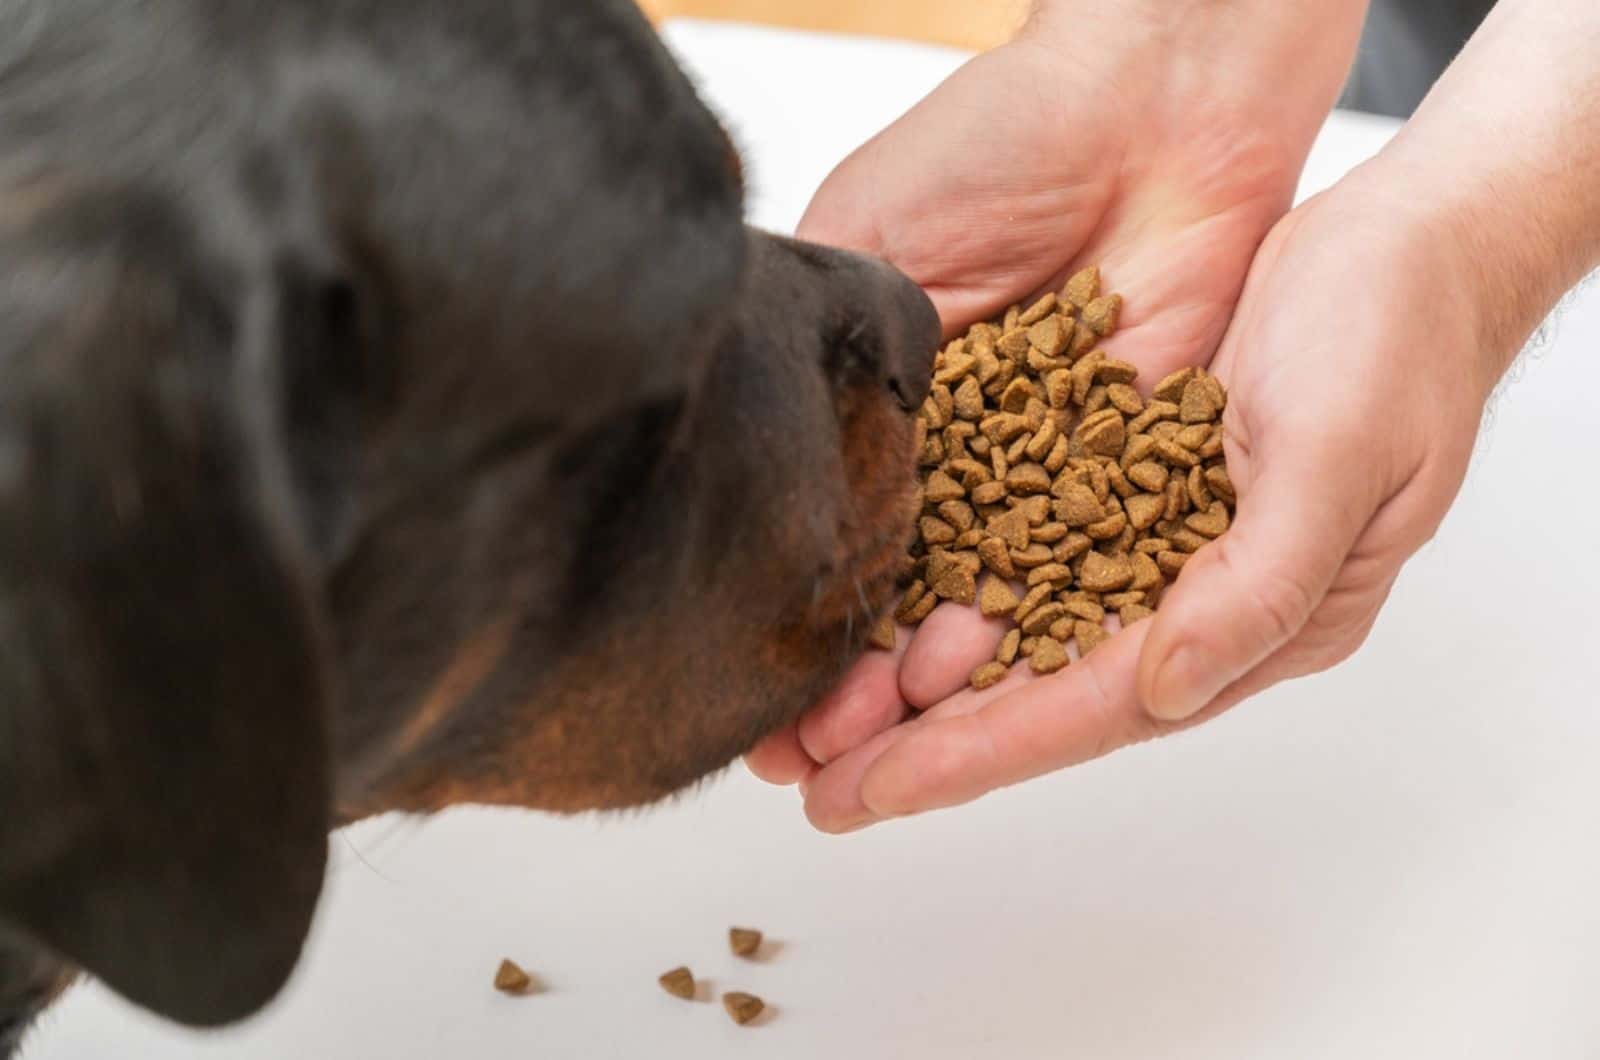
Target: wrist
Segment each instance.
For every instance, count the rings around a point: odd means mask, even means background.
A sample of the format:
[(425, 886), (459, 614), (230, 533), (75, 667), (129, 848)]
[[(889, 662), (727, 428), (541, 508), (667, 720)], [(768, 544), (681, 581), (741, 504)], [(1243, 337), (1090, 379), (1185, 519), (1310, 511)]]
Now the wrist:
[(1478, 308), (1481, 345), (1502, 373), (1565, 291), (1600, 263), (1600, 78), (1594, 43), (1600, 42), (1600, 16), (1587, 0), (1503, 1), (1408, 124), (1365, 170), (1368, 189), (1383, 187), (1392, 207), (1434, 233), (1440, 246), (1453, 256)]

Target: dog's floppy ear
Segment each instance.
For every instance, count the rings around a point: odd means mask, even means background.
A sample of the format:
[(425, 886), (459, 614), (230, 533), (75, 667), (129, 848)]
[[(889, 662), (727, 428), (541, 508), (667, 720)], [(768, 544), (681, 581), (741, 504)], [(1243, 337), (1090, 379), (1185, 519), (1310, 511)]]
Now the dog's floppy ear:
[(157, 197), (121, 194), (70, 203), (9, 229), (0, 215), (0, 922), (81, 966), (136, 1003), (184, 1023), (213, 1026), (249, 1015), (274, 996), (296, 963), (322, 883), (330, 802), (326, 690), (316, 618), (282, 494), (281, 446), (272, 441), (275, 395), (264, 369), (272, 310), (247, 269), (203, 247), (191, 228)]

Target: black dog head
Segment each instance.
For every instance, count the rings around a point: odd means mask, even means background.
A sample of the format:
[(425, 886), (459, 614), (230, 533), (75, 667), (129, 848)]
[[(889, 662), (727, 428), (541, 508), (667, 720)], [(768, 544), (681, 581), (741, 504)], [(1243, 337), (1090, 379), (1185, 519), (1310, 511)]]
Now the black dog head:
[(16, 1003), (49, 997), (72, 961), (157, 1012), (202, 1025), (241, 1017), (272, 996), (294, 964), (320, 885), (327, 827), (365, 814), (477, 801), (570, 811), (644, 804), (718, 769), (808, 704), (836, 678), (890, 592), (913, 510), (911, 410), (923, 401), (937, 322), (923, 294), (882, 264), (745, 230), (736, 153), (634, 10), (620, 0), (282, 0), (13, 0), (0, 10), (0, 913), (14, 970), (0, 981)]

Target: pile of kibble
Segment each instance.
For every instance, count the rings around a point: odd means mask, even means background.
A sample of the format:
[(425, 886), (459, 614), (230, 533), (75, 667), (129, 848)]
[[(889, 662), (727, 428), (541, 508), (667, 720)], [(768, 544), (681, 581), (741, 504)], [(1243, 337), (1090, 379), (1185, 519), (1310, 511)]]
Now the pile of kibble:
[(1122, 297), (1100, 293), (1099, 270), (1091, 267), (1073, 275), (1059, 294), (1047, 294), (1027, 308), (1013, 305), (999, 322), (976, 324), (937, 355), (931, 392), (919, 413), (917, 431), (923, 499), (906, 590), (897, 608), (874, 632), (874, 645), (893, 647), (893, 620), (916, 625), (942, 600), (978, 606), (986, 617), (1007, 617), (1012, 624), (992, 661), (973, 670), (970, 683), (980, 690), (999, 681), (1020, 654), (1041, 675), (1069, 665), (1069, 641), (1085, 655), (1110, 635), (1102, 623), (1113, 611), (1125, 627), (1152, 615), (1166, 584), (1177, 578), (1189, 556), (1228, 529), (1236, 499), (1223, 456), (1224, 387), (1203, 369), (1185, 368), (1159, 381), (1146, 399), (1134, 385), (1138, 373), (1132, 363), (1108, 357), (1099, 344), (1117, 329)]

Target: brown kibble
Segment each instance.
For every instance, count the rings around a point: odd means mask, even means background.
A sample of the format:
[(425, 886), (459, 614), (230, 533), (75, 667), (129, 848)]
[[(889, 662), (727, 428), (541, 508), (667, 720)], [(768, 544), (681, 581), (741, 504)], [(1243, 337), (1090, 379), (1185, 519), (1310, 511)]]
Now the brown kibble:
[(1141, 532), (1147, 530), (1163, 517), (1167, 506), (1166, 498), (1160, 494), (1152, 493), (1140, 493), (1124, 501), (1124, 508), (1131, 524), (1135, 530)]
[(1056, 315), (1050, 315), (1039, 320), (1028, 329), (1027, 336), (1032, 348), (1046, 358), (1053, 359), (1066, 352), (1071, 340), (1071, 323)]
[(1158, 382), (1152, 392), (1153, 399), (1176, 405), (1180, 403), (1190, 381), (1194, 379), (1198, 370), (1193, 367), (1186, 367), (1173, 372)]
[(1230, 478), (1226, 468), (1221, 466), (1215, 466), (1206, 469), (1204, 473), (1207, 484), (1213, 493), (1227, 504), (1234, 504), (1236, 500), (1236, 495)]
[(750, 957), (756, 954), (760, 947), (763, 940), (763, 934), (760, 930), (738, 927), (729, 928), (728, 934), (730, 949), (735, 955), (743, 957)]
[(1068, 527), (1074, 529), (1087, 526), (1105, 518), (1105, 510), (1091, 488), (1070, 480), (1058, 480), (1055, 490), (1058, 500), (1054, 508), (1055, 516)]
[(1107, 396), (1111, 405), (1121, 412), (1128, 416), (1136, 416), (1142, 412), (1144, 408), (1143, 400), (1135, 388), (1125, 383), (1116, 382), (1107, 385)]
[(666, 992), (681, 999), (690, 1000), (695, 997), (696, 985), (693, 975), (689, 968), (685, 966), (680, 966), (660, 975), (658, 981)]
[(1080, 656), (1086, 657), (1097, 647), (1111, 636), (1100, 624), (1083, 621), (1079, 621), (1074, 624), (1074, 636), (1079, 648)]
[(736, 1024), (745, 1025), (758, 1017), (765, 1010), (765, 1005), (761, 998), (744, 992), (727, 992), (722, 997), (724, 1008)]
[(942, 520), (934, 516), (923, 516), (919, 522), (919, 530), (921, 539), (925, 544), (932, 545), (948, 544), (954, 541), (957, 535), (957, 531)]
[(989, 481), (973, 487), (970, 495), (973, 503), (980, 505), (987, 505), (999, 503), (1007, 496), (1007, 488), (1005, 482)]
[(1069, 358), (1076, 359), (1083, 357), (1095, 348), (1099, 338), (1095, 331), (1086, 324), (1080, 322), (1075, 325), (1072, 343), (1068, 352)]
[(1050, 583), (1060, 586), (1071, 580), (1072, 574), (1071, 568), (1062, 563), (1050, 562), (1034, 568), (1028, 572), (1027, 585), (1031, 587), (1041, 584)]
[(1010, 579), (1015, 577), (1015, 568), (1012, 562), (1005, 542), (997, 537), (986, 537), (977, 544), (977, 552), (984, 565), (999, 578)]
[(1068, 562), (1083, 554), (1093, 547), (1093, 541), (1087, 534), (1075, 531), (1070, 533), (1052, 548), (1052, 559), (1057, 562)]
[(1097, 551), (1091, 551), (1086, 554), (1083, 565), (1078, 577), (1079, 584), (1086, 590), (1098, 592), (1114, 592), (1128, 587), (1134, 578), (1130, 560), (1126, 557), (1107, 557)]
[(969, 682), (974, 689), (982, 690), (990, 687), (1002, 680), (1008, 671), (1007, 665), (997, 661), (992, 661), (976, 667), (970, 675)]
[(533, 981), (531, 976), (515, 962), (509, 959), (503, 959), (498, 968), (493, 981), (494, 988), (503, 993), (514, 995), (520, 995), (529, 991)]
[(1162, 575), (1156, 561), (1148, 553), (1135, 551), (1129, 560), (1134, 576), (1128, 588), (1148, 593), (1162, 584)]
[(1192, 506), (1197, 510), (1204, 510), (1209, 508), (1212, 500), (1210, 492), (1204, 478), (1204, 469), (1197, 465), (1191, 468), (1186, 480), (1186, 490)]
[(1046, 400), (1050, 407), (1058, 410), (1067, 408), (1070, 403), (1073, 390), (1073, 376), (1069, 370), (1060, 369), (1047, 373), (1044, 380)]
[(1094, 299), (1081, 309), (1081, 319), (1095, 334), (1101, 337), (1109, 336), (1116, 330), (1122, 306), (1121, 295), (1111, 294)]
[(1014, 414), (1020, 414), (1026, 409), (1028, 401), (1035, 397), (1033, 384), (1026, 377), (1017, 377), (1008, 384), (1001, 396), (999, 404), (1002, 411)]
[(1212, 425), (1202, 423), (1186, 426), (1177, 431), (1173, 439), (1180, 445), (1199, 456), (1198, 450), (1210, 439), (1214, 429)]
[(1036, 608), (1049, 599), (1054, 588), (1048, 585), (1039, 585), (1030, 589), (1024, 596), (1013, 615), (1013, 619), (1020, 625)]
[(1047, 633), (1051, 625), (1066, 613), (1063, 605), (1055, 602), (1047, 602), (1033, 609), (1020, 623), (1020, 628), (1025, 635), (1038, 635)]
[(890, 651), (894, 649), (896, 641), (896, 627), (893, 614), (886, 613), (875, 623), (869, 638), (869, 642), (872, 646), (881, 650)]
[(1137, 368), (1129, 362), (1113, 359), (1107, 359), (1097, 364), (1095, 372), (1097, 381), (1109, 385), (1129, 384), (1138, 376)]
[(1171, 465), (1185, 469), (1194, 466), (1199, 462), (1199, 458), (1193, 453), (1176, 442), (1158, 437), (1155, 443), (1154, 453), (1157, 457)]
[(1046, 493), (1051, 489), (1051, 477), (1042, 466), (1035, 463), (1022, 463), (1010, 469), (1005, 481), (1006, 486), (1011, 493), (1019, 496)]
[(947, 500), (957, 499), (965, 495), (965, 489), (944, 471), (936, 468), (927, 478), (924, 489), (924, 495), (929, 502), (937, 504)]
[(1055, 293), (1046, 293), (1020, 314), (1017, 322), (1018, 326), (1027, 328), (1043, 320), (1056, 309), (1057, 299)]
[(1062, 643), (1049, 636), (1041, 636), (1035, 643), (1029, 659), (1030, 667), (1036, 674), (1044, 675), (1058, 671), (1069, 665), (1070, 659)]
[(917, 625), (944, 600), (973, 605), (1004, 633), (993, 659), (968, 674), (973, 688), (992, 687), (1018, 658), (1028, 658), (1035, 672), (1048, 673), (1067, 665), (1069, 643), (1086, 655), (1108, 636), (1101, 623), (1111, 613), (1128, 626), (1149, 617), (1191, 554), (1229, 528), (1236, 498), (1224, 461), (1222, 415), (1228, 397), (1220, 382), (1203, 369), (1184, 368), (1160, 381), (1147, 399), (1136, 386), (1136, 365), (1109, 357), (1099, 343), (1120, 325), (1121, 296), (1102, 292), (1096, 268), (1076, 272), (1059, 292), (1007, 310), (1002, 320), (977, 323), (937, 353), (929, 395), (913, 422), (921, 495), (915, 514), (918, 536), (903, 565), (902, 576), (915, 579), (892, 610), (870, 629), (869, 644), (892, 650), (901, 624)]
[(908, 625), (916, 625), (926, 618), (937, 605), (938, 599), (933, 592), (925, 592), (917, 602), (902, 615), (897, 615), (898, 620)]
[(984, 405), (980, 382), (975, 376), (968, 375), (953, 392), (953, 410), (956, 417), (970, 421), (980, 418), (984, 410)]
[(1227, 508), (1223, 502), (1217, 500), (1205, 511), (1192, 514), (1185, 519), (1185, 526), (1195, 533), (1209, 539), (1214, 539), (1220, 536), (1229, 528), (1229, 518)]
[(1069, 614), (1078, 619), (1098, 623), (1104, 620), (1105, 610), (1102, 605), (1083, 593), (1074, 593), (1060, 601)]
[(996, 654), (995, 661), (1008, 667), (1016, 659), (1022, 634), (1019, 628), (1013, 628), (1004, 636)]
[(1152, 400), (1146, 404), (1144, 411), (1127, 423), (1128, 430), (1132, 435), (1146, 432), (1159, 423), (1177, 419), (1181, 413), (1178, 405), (1160, 400)]
[(1118, 613), (1119, 620), (1124, 628), (1129, 627), (1154, 615), (1154, 610), (1147, 606), (1136, 604), (1123, 606)]
[(1106, 456), (1114, 456), (1122, 452), (1126, 440), (1125, 421), (1119, 411), (1109, 408), (1085, 418), (1074, 433), (1086, 452)]
[(924, 581), (916, 580), (906, 590), (895, 612), (896, 617), (904, 621), (904, 616), (909, 613), (914, 605), (928, 592)]
[(979, 596), (980, 612), (986, 617), (996, 617), (1014, 612), (1018, 605), (1019, 601), (1015, 593), (1003, 578), (992, 577), (987, 579)]
[(1083, 269), (1072, 275), (1065, 284), (1059, 300), (1081, 310), (1098, 297), (1100, 286), (1100, 275), (1098, 267), (1092, 266)]
[(1030, 541), (1030, 525), (1025, 511), (1014, 508), (1003, 514), (990, 520), (987, 527), (989, 532), (1003, 541), (1009, 549), (1025, 549)]
[(969, 604), (978, 598), (978, 583), (973, 580), (973, 576), (961, 567), (951, 567), (944, 575), (933, 583), (933, 595), (960, 604)]

